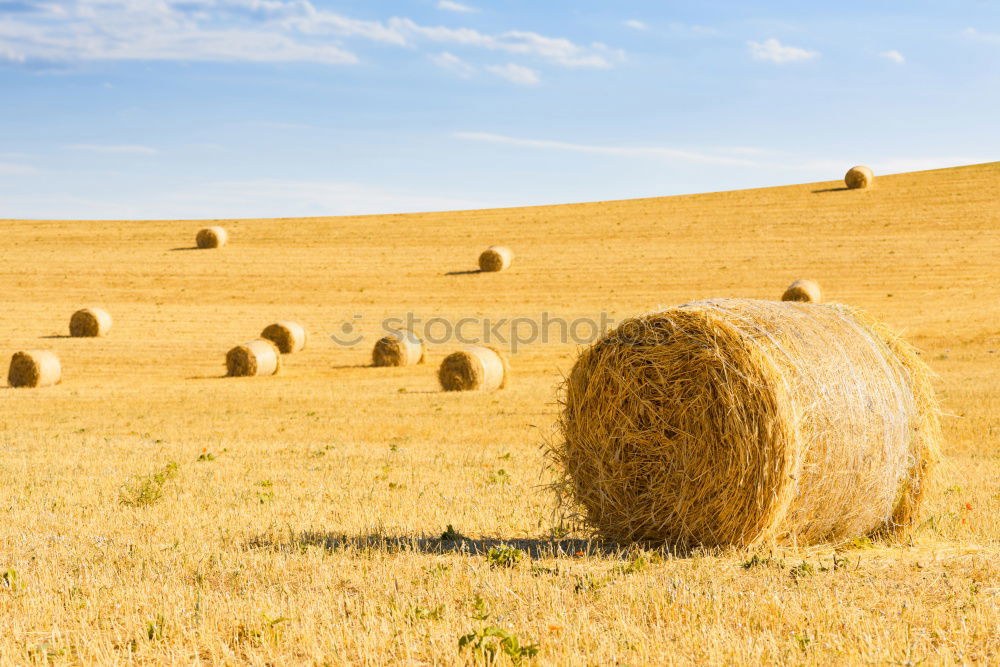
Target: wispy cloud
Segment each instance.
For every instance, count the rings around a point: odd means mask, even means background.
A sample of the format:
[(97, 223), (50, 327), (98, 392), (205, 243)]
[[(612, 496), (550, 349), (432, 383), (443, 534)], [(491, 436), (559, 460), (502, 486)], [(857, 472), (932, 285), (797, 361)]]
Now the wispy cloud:
[(38, 170), (34, 167), (21, 164), (0, 162), (0, 175), (25, 175), (37, 173)]
[(900, 52), (896, 50), (889, 50), (880, 53), (880, 56), (894, 63), (899, 64), (905, 64), (906, 61), (904, 56)]
[(963, 37), (975, 41), (996, 44), (1000, 44), (1000, 33), (996, 33), (984, 32), (972, 27), (968, 27), (962, 33)]
[(437, 4), (437, 8), (442, 10), (463, 13), (470, 13), (479, 12), (476, 8), (450, 0), (440, 0)]
[(117, 145), (95, 144), (72, 144), (64, 147), (69, 150), (109, 154), (134, 155), (155, 155), (159, 153), (156, 149), (142, 145), (123, 144)]
[(648, 25), (639, 20), (634, 19), (624, 20), (623, 24), (627, 27), (631, 28), (635, 30), (644, 31), (648, 29)]
[(616, 146), (583, 144), (543, 139), (526, 139), (491, 133), (479, 132), (457, 132), (454, 137), (465, 140), (501, 144), (530, 148), (635, 158), (650, 158), (735, 166), (759, 166), (759, 162), (743, 158), (666, 147), (646, 146)]
[[(826, 157), (818, 158), (745, 146), (716, 147), (709, 149), (681, 149), (661, 146), (605, 145), (585, 144), (544, 139), (529, 139), (484, 132), (457, 132), (452, 136), (463, 140), (490, 143), (539, 150), (550, 150), (637, 159), (647, 159), (671, 162), (699, 163), (740, 168), (763, 168), (794, 174), (802, 179), (837, 180), (853, 162), (845, 157)], [(984, 156), (967, 156), (946, 155), (935, 157), (870, 156), (867, 162), (877, 173), (891, 173), (942, 168), (988, 162), (991, 158)]]
[(463, 78), (468, 78), (474, 75), (476, 68), (450, 52), (443, 52), (431, 56), (431, 60), (437, 65), (442, 68), (452, 72)]
[(19, 63), (23, 63), (27, 60), (24, 54), (14, 50), (11, 46), (0, 43), (0, 61), (5, 61)]
[(487, 70), (515, 84), (529, 86), (538, 85), (541, 81), (540, 77), (536, 71), (530, 68), (511, 63), (503, 65), (493, 65), (485, 67)]
[(625, 56), (623, 51), (611, 48), (599, 41), (588, 45), (579, 45), (568, 39), (545, 36), (531, 31), (514, 30), (492, 35), (468, 28), (454, 28), (442, 26), (422, 26), (407, 18), (394, 18), (389, 20), (389, 26), (415, 40), (425, 40), (438, 43), (449, 43), (465, 47), (473, 47), (519, 55), (536, 57), (565, 67), (594, 68), (606, 69), (624, 60)]
[[(382, 45), (412, 48), (425, 44), (450, 44), (455, 49), (478, 49), (530, 57), (564, 67), (609, 68), (625, 59), (623, 52), (600, 43), (579, 44), (567, 39), (519, 29), (492, 34), (470, 28), (423, 25), (403, 16), (374, 21), (357, 19), (315, 6), (311, 0), (69, 0), (57, 3), (46, 0), (22, 0), (20, 11), (0, 15), (0, 59), (16, 62), (128, 61), (307, 62), (326, 64), (354, 64), (360, 59), (344, 42), (348, 40), (362, 40)], [(475, 8), (449, 0), (441, 0), (439, 8), (464, 13)]]
[(806, 61), (814, 59), (821, 55), (817, 52), (793, 46), (782, 45), (777, 39), (772, 38), (761, 42), (752, 41), (746, 42), (751, 55), (755, 60), (783, 64)]

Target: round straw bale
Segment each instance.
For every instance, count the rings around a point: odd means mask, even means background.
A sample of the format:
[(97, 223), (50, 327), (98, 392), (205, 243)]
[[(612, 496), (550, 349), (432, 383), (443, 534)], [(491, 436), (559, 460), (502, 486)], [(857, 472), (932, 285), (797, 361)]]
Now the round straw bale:
[(446, 391), (484, 390), (489, 391), (506, 388), (510, 372), (507, 358), (499, 349), (485, 346), (469, 346), (463, 350), (455, 352), (445, 357), (440, 366), (438, 376), (441, 387)]
[(580, 355), (563, 387), (562, 439), (550, 451), (562, 476), (556, 487), (600, 533), (615, 540), (657, 540), (680, 546), (751, 546), (762, 543), (799, 545), (842, 541), (864, 535), (902, 531), (912, 524), (938, 457), (939, 437), (938, 413), (928, 370), (909, 346), (868, 315), (842, 306), (732, 299), (698, 302), (627, 320)]
[(859, 165), (849, 169), (845, 176), (845, 183), (848, 188), (853, 189), (862, 189), (870, 187), (873, 183), (874, 177), (872, 170), (868, 167)]
[(288, 321), (280, 321), (266, 327), (261, 334), (261, 338), (272, 341), (282, 354), (289, 354), (303, 350), (307, 341), (307, 333), (302, 325)]
[(61, 365), (58, 356), (53, 352), (45, 350), (37, 351), (23, 351), (15, 353), (12, 357), (8, 373), (8, 383), (13, 387), (43, 387), (58, 384), (61, 380)]
[(109, 313), (103, 309), (95, 308), (87, 308), (77, 311), (71, 316), (70, 325), (70, 335), (74, 337), (97, 337), (106, 335), (112, 325), (112, 319)]
[(505, 270), (510, 267), (513, 257), (513, 253), (509, 248), (501, 246), (491, 246), (479, 255), (479, 262), (480, 270), (484, 272), (496, 272)]
[(374, 366), (405, 366), (425, 363), (426, 359), (426, 347), (424, 342), (413, 332), (409, 330), (398, 330), (390, 333), (377, 341), (373, 347), (372, 356)]
[(790, 301), (820, 303), (822, 297), (821, 288), (816, 281), (807, 279), (800, 279), (794, 281), (785, 291), (782, 296), (782, 301)]
[(235, 347), (227, 353), (226, 360), (228, 375), (236, 377), (267, 376), (277, 374), (281, 366), (281, 356), (278, 347), (271, 340), (257, 339)]
[(224, 246), (228, 239), (228, 232), (223, 228), (219, 226), (213, 226), (199, 230), (196, 236), (196, 241), (197, 247), (203, 249), (218, 248)]

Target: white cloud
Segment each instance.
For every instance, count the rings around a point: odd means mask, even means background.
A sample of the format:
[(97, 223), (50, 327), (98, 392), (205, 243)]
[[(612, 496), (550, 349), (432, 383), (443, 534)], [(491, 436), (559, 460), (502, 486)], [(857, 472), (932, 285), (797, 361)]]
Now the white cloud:
[(431, 60), (440, 67), (450, 71), (464, 78), (469, 78), (475, 73), (476, 68), (450, 52), (443, 52), (431, 56)]
[(894, 63), (899, 64), (903, 64), (906, 62), (905, 58), (899, 51), (895, 50), (889, 50), (880, 53), (880, 56)]
[(779, 64), (807, 61), (816, 58), (820, 55), (818, 52), (781, 44), (777, 39), (772, 38), (762, 42), (751, 41), (747, 42), (751, 56), (756, 60), (773, 62)]
[(442, 10), (463, 13), (473, 13), (479, 11), (476, 8), (449, 0), (440, 0), (437, 4), (437, 8)]
[[(71, 0), (60, 3), (27, 0), (23, 11), (7, 15), (0, 19), (0, 40), (25, 60), (48, 61), (100, 60), (289, 62), (302, 61), (336, 64), (357, 63), (356, 56), (338, 45), (321, 40), (311, 40), (295, 33), (289, 23), (294, 13), (307, 14), (312, 7), (308, 0), (279, 1), (227, 0), (161, 0), (154, 2), (131, 0)], [(379, 32), (372, 26), (348, 24), (340, 27), (343, 32), (375, 38)]]
[(625, 59), (624, 52), (596, 42), (588, 46), (581, 46), (567, 39), (550, 37), (533, 32), (516, 30), (492, 35), (468, 28), (453, 28), (441, 26), (422, 26), (406, 18), (392, 18), (389, 22), (390, 27), (415, 39), (424, 39), (432, 42), (447, 43), (540, 58), (567, 67), (600, 68), (606, 69)]
[(537, 72), (530, 68), (511, 63), (504, 65), (495, 65), (486, 67), (487, 70), (515, 84), (530, 86), (539, 84), (541, 80)]
[(157, 150), (148, 146), (127, 144), (115, 145), (93, 144), (73, 144), (65, 147), (70, 150), (110, 154), (145, 155), (154, 155), (159, 154)]
[[(69, 0), (62, 2), (24, 0), (22, 10), (0, 14), (0, 59), (21, 62), (127, 61), (308, 62), (327, 64), (354, 64), (360, 60), (342, 41), (356, 39), (399, 47), (418, 47), (423, 43), (444, 44), (531, 57), (566, 67), (608, 68), (624, 60), (624, 53), (600, 43), (578, 44), (568, 39), (519, 30), (491, 34), (468, 28), (421, 25), (408, 18), (395, 17), (384, 20), (359, 20), (316, 7), (311, 0)], [(451, 10), (469, 5), (441, 0)]]
[(643, 22), (635, 19), (631, 19), (623, 22), (625, 26), (633, 29), (643, 31), (648, 29), (648, 26)]

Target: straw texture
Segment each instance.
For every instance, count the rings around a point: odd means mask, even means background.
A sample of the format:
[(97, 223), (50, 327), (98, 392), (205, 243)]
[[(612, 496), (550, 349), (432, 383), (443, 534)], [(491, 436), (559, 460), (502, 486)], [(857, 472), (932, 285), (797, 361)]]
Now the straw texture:
[(12, 357), (8, 373), (8, 384), (13, 387), (43, 387), (58, 384), (61, 380), (61, 364), (57, 355), (53, 352), (45, 350), (37, 351), (23, 351), (15, 353)]
[(445, 357), (439, 368), (438, 376), (441, 387), (446, 391), (460, 391), (479, 390), (490, 391), (507, 387), (510, 371), (507, 358), (499, 349), (485, 346), (469, 346), (463, 350), (455, 352)]
[(103, 309), (95, 308), (87, 308), (76, 311), (71, 317), (69, 328), (71, 337), (99, 337), (107, 334), (112, 325), (112, 319), (109, 313)]
[(868, 167), (859, 165), (851, 168), (845, 175), (845, 183), (848, 188), (853, 189), (862, 189), (870, 187), (873, 183), (874, 177), (872, 170)]
[(218, 248), (224, 246), (228, 239), (228, 232), (223, 228), (219, 226), (213, 226), (199, 230), (196, 236), (196, 243), (199, 248), (205, 249)]
[(277, 373), (281, 366), (281, 356), (278, 347), (271, 341), (263, 339), (257, 339), (233, 348), (227, 353), (226, 362), (228, 375), (235, 377), (269, 376)]
[(819, 285), (815, 280), (801, 279), (793, 282), (785, 291), (782, 296), (782, 301), (790, 301), (820, 303), (822, 299), (822, 293)]
[(910, 347), (865, 313), (842, 306), (744, 300), (715, 300), (695, 303), (628, 320), (582, 353), (564, 384), (561, 442), (550, 452), (563, 477), (556, 487), (601, 534), (619, 540), (653, 539), (676, 545), (747, 546), (763, 543), (802, 544), (837, 542), (864, 535), (904, 531), (916, 517), (938, 454), (940, 436), (936, 403), (926, 367)]
[(413, 332), (409, 330), (394, 331), (375, 342), (372, 353), (372, 358), (374, 366), (404, 366), (420, 364), (426, 362), (426, 347), (424, 342)]
[(261, 338), (272, 341), (282, 354), (289, 354), (301, 351), (305, 348), (307, 341), (307, 333), (303, 326), (297, 323), (288, 321), (280, 321), (265, 327), (261, 334)]
[(480, 254), (479, 261), (480, 270), (484, 272), (496, 272), (505, 270), (510, 267), (513, 259), (513, 253), (509, 248), (501, 246), (491, 246)]

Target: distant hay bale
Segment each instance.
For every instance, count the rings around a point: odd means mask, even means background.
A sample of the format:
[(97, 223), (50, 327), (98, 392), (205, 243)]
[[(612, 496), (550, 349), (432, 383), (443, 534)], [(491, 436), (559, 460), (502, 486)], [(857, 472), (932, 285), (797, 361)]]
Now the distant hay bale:
[(15, 353), (12, 357), (8, 373), (8, 382), (11, 387), (44, 387), (58, 384), (61, 380), (61, 364), (59, 358), (54, 352), (43, 350), (23, 351)]
[(480, 270), (484, 272), (496, 272), (505, 270), (510, 267), (513, 257), (513, 253), (509, 248), (501, 246), (491, 246), (482, 252), (479, 258), (479, 262)]
[(405, 366), (425, 363), (426, 358), (426, 344), (413, 332), (405, 329), (392, 332), (377, 341), (373, 347), (372, 358), (374, 366)]
[(465, 349), (448, 355), (441, 363), (438, 374), (440, 385), (446, 391), (457, 391), (480, 390), (489, 391), (506, 388), (510, 371), (506, 356), (497, 348), (481, 346), (470, 346)]
[(199, 230), (196, 237), (196, 241), (197, 247), (203, 249), (218, 248), (224, 246), (228, 239), (228, 232), (223, 228), (219, 226), (213, 226)]
[(289, 354), (303, 350), (307, 341), (307, 333), (302, 325), (288, 321), (280, 321), (266, 327), (261, 333), (261, 337), (274, 343), (282, 354)]
[(276, 374), (281, 368), (281, 354), (276, 344), (269, 340), (257, 339), (235, 347), (227, 353), (226, 360), (228, 375), (234, 377), (269, 376)]
[(870, 187), (873, 183), (874, 177), (872, 170), (868, 167), (859, 165), (851, 168), (846, 174), (844, 179), (847, 187), (851, 189), (862, 189)]
[(97, 337), (106, 335), (112, 325), (112, 319), (109, 313), (103, 309), (95, 308), (87, 308), (76, 311), (71, 317), (70, 326), (70, 335), (73, 337)]
[(816, 281), (807, 279), (800, 279), (794, 281), (785, 291), (782, 296), (782, 301), (790, 301), (819, 303), (822, 299), (822, 294), (820, 286)]
[(618, 540), (657, 540), (680, 546), (738, 546), (839, 542), (861, 536), (902, 532), (914, 522), (938, 454), (940, 436), (936, 403), (927, 369), (912, 348), (867, 314), (842, 306), (726, 299), (698, 302), (627, 320), (580, 355), (563, 387), (562, 440), (550, 452), (562, 476), (556, 488), (601, 535)]

